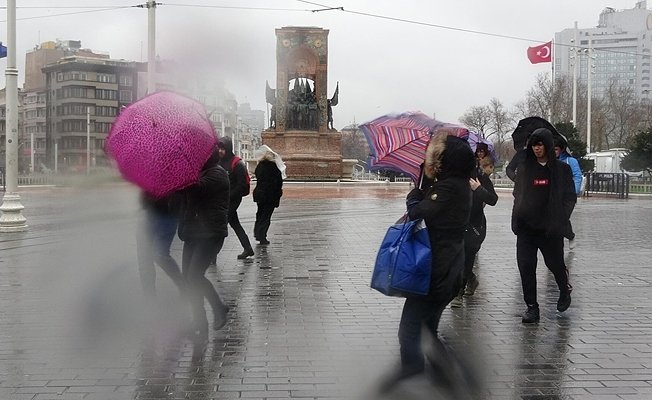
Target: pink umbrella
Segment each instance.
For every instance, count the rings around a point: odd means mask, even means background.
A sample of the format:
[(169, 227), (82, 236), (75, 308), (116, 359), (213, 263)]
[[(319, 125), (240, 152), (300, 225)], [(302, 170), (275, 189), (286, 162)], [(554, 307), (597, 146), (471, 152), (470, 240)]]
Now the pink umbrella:
[(420, 112), (406, 112), (399, 114), (390, 114), (382, 116), (359, 126), (366, 138), (370, 149), (369, 165), (371, 170), (388, 169), (409, 175), (416, 183), (419, 179), (421, 172), (421, 165), (424, 161), (426, 149), (432, 134), (443, 132), (464, 138), (468, 135), (468, 130), (464, 127), (435, 120)]
[(212, 153), (217, 141), (217, 136), (214, 128), (207, 116), (203, 105), (185, 96), (170, 91), (160, 91), (147, 96), (125, 108), (116, 119), (106, 140), (105, 150), (115, 160), (122, 176), (153, 196), (159, 198), (198, 182), (201, 169)]

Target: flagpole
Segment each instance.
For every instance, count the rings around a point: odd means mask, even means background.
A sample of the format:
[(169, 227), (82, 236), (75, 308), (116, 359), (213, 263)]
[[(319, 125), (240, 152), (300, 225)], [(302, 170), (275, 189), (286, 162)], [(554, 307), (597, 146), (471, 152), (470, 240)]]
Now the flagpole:
[(6, 190), (0, 210), (2, 214), (0, 218), (0, 232), (20, 232), (28, 230), (26, 219), (22, 214), (23, 206), (17, 190), (18, 186), (18, 104), (18, 90), (17, 86), (18, 72), (16, 65), (16, 0), (7, 0), (6, 6), (7, 14), (7, 47), (6, 88), (6, 144), (5, 148), (6, 168)]
[(551, 97), (549, 113), (549, 120), (552, 124), (553, 117), (552, 119), (553, 114), (554, 104), (555, 83), (554, 66), (554, 52), (555, 54), (554, 37), (551, 43)]
[(579, 61), (578, 33), (578, 24), (575, 20), (574, 29), (574, 37), (573, 41), (574, 47), (572, 48), (573, 56), (573, 94), (573, 126), (577, 128), (577, 72)]

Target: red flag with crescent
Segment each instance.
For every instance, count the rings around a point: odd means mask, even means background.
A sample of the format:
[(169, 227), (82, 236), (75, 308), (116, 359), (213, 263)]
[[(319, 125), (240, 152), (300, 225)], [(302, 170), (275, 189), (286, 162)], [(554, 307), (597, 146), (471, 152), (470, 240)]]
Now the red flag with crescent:
[(527, 54), (529, 61), (533, 64), (543, 63), (552, 61), (552, 41), (540, 45), (532, 47), (528, 47)]

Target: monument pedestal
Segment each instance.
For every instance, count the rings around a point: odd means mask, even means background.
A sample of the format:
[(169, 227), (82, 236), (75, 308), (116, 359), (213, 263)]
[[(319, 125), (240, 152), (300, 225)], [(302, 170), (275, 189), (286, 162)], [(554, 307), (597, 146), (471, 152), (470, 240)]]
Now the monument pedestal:
[(295, 131), (277, 132), (273, 130), (267, 130), (262, 133), (262, 142), (281, 155), (287, 167), (286, 173), (289, 180), (306, 180), (310, 181), (327, 180), (336, 180), (342, 178), (341, 133), (336, 131), (321, 132), (309, 131)]

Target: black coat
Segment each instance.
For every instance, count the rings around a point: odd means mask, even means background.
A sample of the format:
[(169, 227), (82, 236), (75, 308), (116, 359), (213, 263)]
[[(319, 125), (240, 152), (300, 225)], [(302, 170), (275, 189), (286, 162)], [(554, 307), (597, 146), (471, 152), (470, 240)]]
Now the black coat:
[(219, 165), (215, 164), (203, 169), (198, 183), (182, 191), (182, 199), (178, 231), (179, 237), (183, 241), (195, 239), (203, 239), (224, 237), (228, 236), (228, 220), (227, 216), (229, 203), (229, 180), (227, 172)]
[[(530, 137), (524, 159), (517, 167), (517, 172), (513, 191), (514, 201), (512, 213), (512, 231), (517, 235), (521, 233), (538, 234), (543, 234), (549, 237), (561, 236), (569, 219), (577, 199), (572, 173), (569, 165), (557, 159), (554, 152), (552, 133), (547, 130), (540, 131), (536, 130)], [(548, 160), (544, 167), (537, 160), (533, 152), (531, 144), (540, 141), (544, 143)]]
[(283, 193), (282, 191), (283, 181), (282, 176), (280, 171), (274, 162), (269, 160), (261, 160), (258, 164), (255, 170), (256, 180), (256, 185), (253, 191), (253, 200), (260, 205), (273, 205), (274, 207), (278, 207)]
[(223, 137), (219, 140), (225, 150), (225, 156), (219, 160), (219, 165), (227, 171), (230, 184), (230, 202), (233, 203), (241, 201), (242, 197), (246, 196), (249, 191), (247, 180), (248, 171), (246, 165), (240, 159), (232, 169), (232, 166), (235, 155), (232, 148), (232, 140), (228, 137)]
[(436, 181), (433, 185), (425, 194), (419, 189), (412, 190), (407, 196), (408, 214), (411, 219), (423, 218), (429, 231), (432, 253), (432, 269), (430, 291), (427, 297), (434, 301), (448, 302), (456, 295), (460, 288), (462, 275), (464, 268), (464, 233), (469, 221), (471, 202), (471, 190), (469, 186), (468, 178), (458, 177), (452, 177)]

